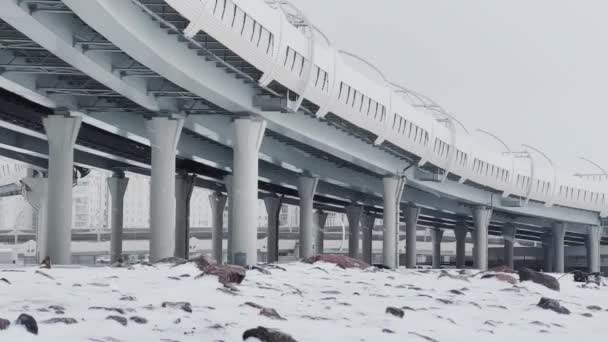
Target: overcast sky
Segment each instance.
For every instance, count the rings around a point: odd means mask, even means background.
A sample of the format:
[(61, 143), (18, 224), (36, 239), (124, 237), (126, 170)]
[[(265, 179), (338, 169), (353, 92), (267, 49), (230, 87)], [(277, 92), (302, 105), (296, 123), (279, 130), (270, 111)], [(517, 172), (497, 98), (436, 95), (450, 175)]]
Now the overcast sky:
[[(563, 169), (595, 172), (593, 168), (577, 159), (584, 155), (608, 168), (608, 124), (608, 19), (608, 1), (574, 0), (344, 0), (293, 0), (319, 28), (327, 34), (337, 47), (361, 55), (374, 63), (386, 73), (391, 80), (430, 96), (458, 118), (471, 130), (482, 128), (500, 136), (515, 150), (523, 143), (534, 146), (544, 151)], [(491, 140), (481, 137), (480, 141), (492, 144)]]

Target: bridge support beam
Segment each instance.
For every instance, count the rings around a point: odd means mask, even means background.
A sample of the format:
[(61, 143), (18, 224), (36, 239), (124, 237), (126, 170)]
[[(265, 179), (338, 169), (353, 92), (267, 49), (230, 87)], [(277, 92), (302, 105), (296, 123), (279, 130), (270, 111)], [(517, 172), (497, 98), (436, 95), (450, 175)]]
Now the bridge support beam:
[(124, 171), (116, 171), (112, 177), (107, 177), (107, 182), (111, 199), (111, 240), (110, 259), (111, 263), (116, 263), (122, 258), (123, 252), (123, 227), (124, 223), (123, 219), (124, 215), (124, 198), (129, 181), (129, 178), (126, 178)]
[(360, 234), (360, 224), (361, 218), (363, 211), (363, 207), (355, 204), (351, 204), (345, 208), (348, 220), (349, 228), (349, 257), (357, 259), (359, 258)]
[(514, 224), (510, 223), (505, 223), (503, 228), (504, 254), (504, 264), (514, 270), (514, 245), (516, 232), (516, 228)]
[(437, 269), (441, 268), (441, 244), (444, 232), (443, 229), (436, 228), (431, 230), (432, 244), (432, 268)]
[(155, 117), (146, 121), (146, 127), (151, 144), (151, 168), (150, 191), (150, 262), (156, 262), (165, 258), (173, 257), (175, 248), (176, 201), (175, 194), (175, 173), (176, 149), (183, 125), (183, 120), (163, 117)]
[(329, 214), (321, 210), (317, 210), (314, 215), (315, 228), (316, 254), (324, 254), (324, 231), (328, 215)]
[(234, 264), (245, 266), (255, 265), (258, 260), (257, 256), (258, 186), (259, 164), (258, 154), (263, 139), (266, 126), (266, 122), (252, 117), (242, 117), (234, 120), (233, 172), (231, 200), (233, 221), (230, 225), (232, 229), (232, 260)]
[(175, 177), (176, 216), (175, 227), (175, 245), (174, 256), (185, 259), (189, 259), (189, 255), (190, 211), (190, 203), (194, 187), (195, 175), (184, 174), (180, 174)]
[(279, 216), (282, 206), (282, 202), (283, 198), (275, 195), (264, 198), (264, 201), (267, 213), (268, 219), (267, 246), (267, 263), (274, 263), (279, 261), (279, 228), (280, 224), (279, 220)]
[(562, 223), (553, 223), (553, 230), (552, 234), (553, 238), (553, 253), (554, 257), (553, 266), (553, 271), (557, 273), (564, 273), (565, 268), (564, 249), (564, 241), (566, 230), (566, 224)]
[(24, 196), (26, 200), (38, 214), (38, 220), (36, 230), (36, 260), (39, 264), (47, 255), (47, 248), (48, 230), (47, 226), (48, 180), (47, 178), (37, 177), (27, 177), (22, 180), (22, 183), (26, 185), (26, 190)]
[(227, 175), (224, 177), (224, 181), (227, 193), (228, 201), (228, 213), (227, 236), (227, 242), (226, 263), (231, 264), (233, 263), (232, 256), (232, 249), (233, 242), (232, 235), (233, 237), (234, 215), (234, 209), (233, 211), (234, 204), (233, 181), (233, 175)]
[(587, 245), (588, 267), (589, 272), (593, 273), (596, 272), (600, 272), (601, 267), (600, 242), (602, 235), (602, 228), (599, 226), (588, 226), (588, 234), (586, 244)]
[(227, 200), (227, 196), (219, 192), (215, 192), (211, 194), (210, 193), (209, 197), (212, 219), (212, 240), (213, 256), (216, 262), (219, 264), (223, 263), (223, 223), (224, 219), (223, 216)]
[(47, 204), (47, 228), (48, 232), (47, 253), (53, 263), (58, 264), (71, 264), (71, 252), (70, 248), (72, 224), (72, 195), (73, 179), (74, 147), (81, 124), (81, 117), (58, 115), (52, 115), (42, 119), (48, 139), (49, 147), (48, 188), (48, 196), (49, 200)]
[(468, 228), (464, 222), (460, 221), (455, 225), (454, 230), (455, 237), (456, 241), (456, 268), (460, 269), (464, 269), (466, 265), (466, 237), (468, 232)]
[(488, 229), (492, 213), (492, 209), (480, 206), (473, 209), (473, 216), (475, 227), (475, 237), (474, 260), (476, 268), (483, 271), (488, 269)]
[(407, 268), (416, 268), (417, 264), (417, 223), (421, 209), (412, 205), (409, 205), (406, 210), (405, 214), (406, 222), (406, 264)]
[(316, 178), (301, 176), (298, 181), (298, 191), (300, 199), (300, 246), (299, 254), (300, 258), (309, 258), (315, 254), (314, 238), (313, 233), (314, 225), (313, 216), (314, 212), (313, 205), (313, 201), (319, 179)]
[(372, 264), (373, 232), (374, 225), (376, 218), (374, 214), (370, 213), (365, 213), (362, 217), (361, 226), (362, 224), (362, 260), (367, 263), (371, 265)]
[(551, 234), (547, 233), (542, 237), (543, 249), (543, 256), (544, 260), (543, 271), (546, 272), (553, 272), (553, 262), (554, 258), (553, 253), (554, 255), (553, 246), (553, 238)]
[(399, 219), (400, 215), (399, 210), (399, 206), (402, 196), (405, 184), (405, 178), (397, 176), (389, 176), (383, 178), (383, 198), (384, 210), (383, 223), (384, 227), (383, 236), (383, 262), (384, 266), (394, 269), (398, 268), (399, 264), (398, 246), (399, 238)]

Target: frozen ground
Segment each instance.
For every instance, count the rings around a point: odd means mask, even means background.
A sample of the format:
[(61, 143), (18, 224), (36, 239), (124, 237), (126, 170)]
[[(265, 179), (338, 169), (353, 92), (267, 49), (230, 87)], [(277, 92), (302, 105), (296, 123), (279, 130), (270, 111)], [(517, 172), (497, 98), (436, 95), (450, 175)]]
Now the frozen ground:
[[(237, 292), (224, 291), (214, 275), (193, 279), (200, 273), (192, 263), (172, 268), (167, 264), (155, 267), (137, 266), (133, 269), (119, 268), (87, 268), (42, 270), (55, 280), (36, 273), (36, 268), (27, 268), (22, 272), (0, 272), (0, 278), (6, 278), (11, 284), (0, 281), (0, 317), (13, 321), (22, 313), (29, 313), (39, 322), (39, 336), (30, 335), (23, 327), (12, 324), (8, 330), (0, 332), (0, 341), (59, 341), (63, 342), (100, 341), (241, 341), (244, 330), (260, 326), (275, 328), (292, 335), (298, 342), (309, 341), (455, 341), (564, 341), (602, 340), (608, 333), (608, 287), (579, 287), (569, 275), (560, 280), (562, 291), (556, 292), (529, 282), (513, 285), (493, 279), (472, 278), (468, 281), (438, 276), (439, 272), (342, 270), (330, 264), (295, 264), (282, 265), (286, 270), (270, 269), (270, 275), (251, 270)], [(555, 298), (573, 312), (569, 315), (563, 315), (536, 307), (541, 296)], [(243, 303), (252, 302), (264, 307), (273, 308), (286, 320), (273, 319), (259, 314), (260, 310)], [(115, 321), (106, 319), (108, 315), (144, 317), (147, 324), (138, 324), (131, 320), (124, 326)], [(166, 301), (191, 303), (192, 314), (177, 308), (164, 308), (160, 305)], [(79, 322), (71, 325), (41, 323), (54, 317), (70, 317)], [(406, 307), (404, 318), (397, 318), (384, 312), (388, 306)], [(104, 307), (122, 309), (123, 313), (94, 309), (90, 307)], [(54, 305), (62, 306), (64, 314), (48, 307)], [(601, 310), (588, 309), (590, 305), (600, 306)]]

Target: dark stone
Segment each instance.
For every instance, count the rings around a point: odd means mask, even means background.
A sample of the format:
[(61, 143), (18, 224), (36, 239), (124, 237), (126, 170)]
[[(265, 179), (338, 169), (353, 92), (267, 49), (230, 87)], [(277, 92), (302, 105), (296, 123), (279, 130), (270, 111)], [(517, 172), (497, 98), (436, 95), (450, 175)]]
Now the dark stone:
[(73, 324), (77, 324), (78, 322), (76, 319), (68, 317), (56, 317), (41, 322), (41, 323), (48, 324), (53, 324), (62, 323), (68, 325)]
[(601, 311), (602, 309), (602, 308), (596, 305), (589, 305), (591, 306), (587, 306), (587, 309), (594, 311)]
[(275, 309), (271, 308), (262, 308), (259, 314), (266, 317), (273, 319), (282, 320), (287, 320), (281, 316), (280, 315)]
[(113, 320), (119, 323), (124, 326), (127, 326), (128, 321), (127, 320), (125, 317), (121, 316), (113, 315), (111, 315), (106, 317), (106, 320)]
[(384, 328), (382, 331), (384, 333), (393, 334), (396, 332), (390, 329)]
[(265, 275), (271, 275), (271, 272), (261, 267), (257, 266), (251, 266), (251, 269), (254, 270), (255, 270)]
[(450, 290), (449, 292), (456, 295), (463, 295), (465, 294), (461, 291), (453, 289), (454, 290)]
[(585, 272), (581, 271), (575, 271), (573, 272), (574, 280), (575, 282), (586, 283), (590, 282), (589, 281), (589, 274)]
[(40, 266), (40, 268), (45, 269), (51, 269), (51, 260), (49, 256), (46, 256), (43, 260)]
[(192, 312), (191, 304), (188, 302), (163, 302), (161, 306), (164, 308), (177, 308), (189, 313), (193, 313)]
[(590, 313), (584, 313), (580, 315), (582, 315), (582, 316), (590, 318), (594, 316)]
[(387, 307), (385, 311), (385, 313), (401, 318), (405, 317), (404, 316), (404, 311), (401, 309), (394, 307)]
[(39, 270), (36, 270), (35, 273), (43, 276), (49, 279), (54, 280), (55, 280), (55, 278)]
[(453, 304), (453, 301), (452, 301), (445, 299), (437, 298), (436, 300), (441, 303), (446, 304), (448, 305)]
[(123, 296), (118, 300), (125, 301), (135, 301), (136, 299), (135, 297), (131, 296)]
[(65, 307), (64, 307), (60, 305), (51, 305), (47, 308), (57, 311), (64, 311), (66, 310)]
[(138, 324), (146, 324), (148, 322), (147, 319), (139, 316), (133, 316), (129, 318), (132, 321)]
[(190, 277), (190, 274), (183, 274), (178, 277), (185, 278)]
[(249, 329), (243, 333), (243, 342), (250, 338), (256, 338), (263, 342), (297, 342), (293, 337), (278, 330), (270, 329), (261, 326), (254, 329)]
[(549, 275), (537, 272), (527, 268), (521, 268), (519, 272), (520, 281), (531, 281), (538, 284), (542, 285), (548, 288), (556, 291), (560, 291), (560, 285), (557, 279)]
[(0, 278), (0, 281), (5, 282), (5, 283), (10, 285), (11, 283), (10, 281), (5, 278)]
[(167, 278), (174, 280), (179, 280), (177, 281), (181, 280), (181, 278), (172, 276), (170, 276)]
[(124, 316), (125, 312), (123, 309), (111, 307), (104, 307), (92, 306), (94, 307), (89, 307), (89, 310), (99, 310), (112, 311), (120, 314)]
[(258, 309), (263, 309), (264, 307), (258, 304), (251, 302), (245, 302), (243, 305), (252, 307)]
[(433, 338), (414, 332), (408, 332), (408, 334), (414, 335), (426, 340), (430, 342), (439, 342), (439, 341)]
[(544, 297), (543, 298), (542, 297), (537, 305), (538, 306), (547, 310), (551, 310), (560, 314), (570, 314), (570, 311), (566, 308), (560, 305), (560, 303), (556, 300)]
[(23, 325), (26, 329), (29, 332), (36, 335), (38, 334), (38, 325), (35, 319), (31, 316), (27, 314), (21, 314), (17, 319), (15, 323), (17, 325)]
[(322, 254), (313, 256), (302, 261), (311, 264), (313, 264), (320, 261), (334, 264), (343, 269), (353, 268), (366, 269), (370, 267), (370, 265), (360, 260), (341, 255), (327, 254)]
[(5, 319), (0, 318), (0, 331), (2, 330), (6, 330), (10, 325), (10, 321)]

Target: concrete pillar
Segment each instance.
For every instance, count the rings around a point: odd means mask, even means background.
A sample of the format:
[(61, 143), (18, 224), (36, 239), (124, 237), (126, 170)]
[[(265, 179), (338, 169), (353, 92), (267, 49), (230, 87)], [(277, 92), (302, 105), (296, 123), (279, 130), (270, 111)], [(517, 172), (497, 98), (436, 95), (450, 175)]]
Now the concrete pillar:
[(274, 263), (279, 261), (279, 228), (280, 224), (279, 220), (279, 216), (282, 206), (283, 197), (279, 197), (275, 195), (264, 198), (264, 201), (267, 213), (268, 219), (267, 248), (267, 263)]
[(130, 179), (125, 177), (125, 173), (122, 171), (116, 171), (112, 177), (107, 177), (107, 182), (111, 199), (111, 242), (110, 257), (111, 263), (117, 262), (123, 255), (123, 235), (124, 199), (129, 180)]
[(513, 269), (514, 269), (514, 244), (516, 232), (516, 228), (514, 224), (510, 223), (505, 223), (503, 229), (504, 251), (504, 261), (505, 265)]
[(176, 216), (175, 227), (175, 245), (174, 256), (185, 259), (189, 259), (189, 254), (190, 212), (190, 203), (196, 177), (195, 175), (184, 174), (180, 174), (175, 177)]
[(361, 216), (363, 212), (363, 206), (353, 204), (346, 207), (346, 212), (348, 220), (349, 228), (349, 257), (354, 258), (359, 258), (360, 232), (360, 224)]
[(412, 205), (408, 205), (405, 215), (406, 221), (406, 264), (407, 268), (416, 268), (417, 264), (417, 223), (421, 209)]
[(473, 208), (473, 218), (475, 226), (475, 241), (474, 260), (476, 268), (483, 271), (488, 269), (488, 229), (492, 213), (492, 209), (481, 206)]
[(441, 268), (441, 245), (443, 234), (444, 233), (443, 229), (436, 228), (431, 230), (432, 242), (432, 268), (437, 269)]
[(543, 269), (544, 272), (553, 272), (553, 258), (554, 260), (553, 251), (553, 239), (551, 234), (549, 233), (550, 234), (546, 234), (542, 237), (543, 249), (544, 262)]
[(212, 240), (213, 256), (217, 263), (223, 263), (223, 216), (227, 200), (227, 196), (219, 192), (215, 192), (209, 195), (209, 199), (211, 211), (212, 221)]
[(565, 269), (564, 261), (564, 239), (566, 231), (566, 224), (562, 223), (554, 223), (552, 228), (553, 244), (553, 252), (554, 258), (553, 267), (553, 271), (557, 273), (564, 273)]
[(23, 194), (26, 200), (37, 213), (38, 217), (36, 232), (36, 260), (39, 264), (47, 255), (47, 241), (48, 237), (47, 220), (47, 207), (48, 179), (40, 177), (27, 177), (21, 181), (25, 186), (25, 190)]
[(59, 115), (52, 115), (43, 119), (43, 123), (48, 139), (49, 146), (48, 189), (48, 196), (49, 200), (47, 204), (47, 241), (48, 255), (54, 264), (71, 264), (71, 252), (70, 248), (72, 224), (72, 198), (74, 154), (73, 150), (81, 124), (81, 117), (74, 117)]
[(176, 211), (175, 180), (176, 149), (183, 125), (183, 120), (164, 117), (155, 117), (146, 121), (146, 127), (151, 144), (151, 164), (150, 199), (150, 261), (154, 262), (174, 256), (175, 244)]
[(233, 175), (225, 175), (224, 180), (228, 198), (228, 213), (227, 236), (227, 246), (226, 261), (229, 265), (233, 263), (232, 256), (233, 256), (232, 249), (232, 240), (234, 220), (233, 213), (234, 202), (233, 183)]
[(314, 215), (315, 229), (315, 238), (316, 254), (323, 254), (324, 250), (324, 231), (328, 215), (329, 214), (321, 210), (317, 210)]
[(313, 205), (313, 201), (319, 179), (316, 178), (301, 176), (298, 181), (298, 191), (300, 199), (300, 226), (299, 257), (304, 259), (315, 255), (314, 237), (313, 234), (314, 227), (313, 216), (314, 212)]
[(398, 241), (399, 243), (399, 230), (400, 204), (406, 181), (404, 177), (394, 176), (383, 177), (383, 200), (384, 204), (383, 227), (383, 262), (384, 266), (394, 269), (398, 268), (399, 264)]
[(456, 224), (454, 228), (454, 232), (456, 241), (456, 268), (460, 269), (464, 269), (466, 265), (465, 260), (466, 262), (466, 238), (468, 231), (468, 229), (465, 223), (461, 221)]
[(588, 226), (588, 233), (586, 245), (587, 245), (588, 265), (589, 272), (600, 272), (601, 264), (600, 245), (600, 241), (602, 237), (602, 228), (599, 226)]
[(258, 154), (263, 139), (266, 126), (266, 122), (252, 117), (242, 117), (234, 120), (234, 153), (232, 189), (233, 196), (231, 200), (233, 224), (231, 222), (232, 234), (232, 260), (234, 264), (245, 266), (255, 265), (257, 261), (258, 185), (259, 163)]
[(374, 225), (376, 218), (374, 214), (370, 213), (365, 213), (362, 217), (361, 225), (362, 227), (362, 260), (368, 264), (372, 264), (372, 259), (373, 237), (373, 231)]

